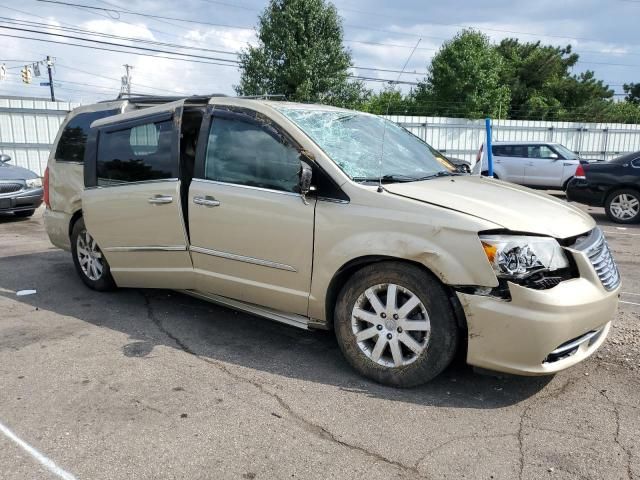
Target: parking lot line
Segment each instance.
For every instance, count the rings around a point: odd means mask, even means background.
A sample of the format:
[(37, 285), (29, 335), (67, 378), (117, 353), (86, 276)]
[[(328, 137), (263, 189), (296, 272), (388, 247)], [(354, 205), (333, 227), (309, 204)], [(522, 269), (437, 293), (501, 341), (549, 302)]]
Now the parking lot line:
[(629, 233), (617, 231), (613, 231), (603, 230), (604, 233), (607, 234), (621, 235), (634, 236), (640, 236), (640, 233)]
[(624, 301), (620, 300), (622, 301), (619, 301), (619, 303), (628, 304), (638, 306), (640, 306), (640, 303), (639, 303)]
[(620, 293), (624, 295), (640, 296), (640, 293), (623, 292)]
[(76, 477), (57, 466), (54, 462), (42, 454), (36, 449), (25, 442), (16, 435), (7, 427), (0, 422), (0, 430), (5, 436), (16, 444), (34, 458), (48, 470), (55, 475), (64, 480), (77, 480)]

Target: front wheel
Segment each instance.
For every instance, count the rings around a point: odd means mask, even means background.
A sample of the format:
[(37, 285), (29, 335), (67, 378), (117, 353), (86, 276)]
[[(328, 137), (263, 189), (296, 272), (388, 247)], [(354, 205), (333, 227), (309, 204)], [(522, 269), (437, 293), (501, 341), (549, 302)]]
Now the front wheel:
[(605, 211), (608, 217), (614, 222), (628, 224), (640, 221), (640, 193), (631, 189), (621, 189), (610, 194), (607, 198), (605, 204)]
[(430, 274), (416, 266), (394, 262), (383, 262), (365, 267), (354, 274), (342, 289), (335, 307), (335, 330), (339, 345), (350, 364), (363, 375), (379, 383), (401, 387), (409, 387), (427, 382), (443, 371), (453, 359), (459, 342), (459, 334), (452, 307), (443, 286)]
[(90, 288), (99, 291), (105, 291), (112, 290), (116, 285), (111, 275), (109, 266), (103, 254), (95, 240), (90, 234), (85, 227), (84, 221), (81, 217), (73, 226), (71, 238), (71, 247), (74, 264), (77, 272), (85, 284)]

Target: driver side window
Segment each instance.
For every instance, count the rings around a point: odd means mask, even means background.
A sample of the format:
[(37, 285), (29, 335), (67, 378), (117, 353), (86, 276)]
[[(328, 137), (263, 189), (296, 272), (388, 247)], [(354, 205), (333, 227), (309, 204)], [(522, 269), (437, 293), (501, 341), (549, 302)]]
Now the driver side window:
[(218, 117), (214, 116), (212, 119), (205, 158), (205, 179), (227, 183), (257, 187), (286, 192), (299, 192), (299, 182), (300, 162), (298, 149), (278, 138), (257, 123), (245, 121), (240, 118)]

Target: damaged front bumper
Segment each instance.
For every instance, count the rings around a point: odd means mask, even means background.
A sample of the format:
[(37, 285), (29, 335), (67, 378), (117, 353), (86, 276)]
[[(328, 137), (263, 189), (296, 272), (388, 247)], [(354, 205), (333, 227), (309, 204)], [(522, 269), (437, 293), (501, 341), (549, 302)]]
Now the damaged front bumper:
[(511, 299), (506, 300), (487, 295), (475, 295), (470, 293), (456, 292), (466, 315), (468, 331), (468, 343), (467, 362), (471, 365), (491, 370), (523, 375), (542, 375), (554, 373), (576, 364), (593, 354), (605, 340), (617, 308), (620, 286), (607, 291), (591, 264), (588, 256), (582, 252), (572, 251), (580, 276), (563, 282), (550, 289), (536, 290), (512, 283), (508, 283)]

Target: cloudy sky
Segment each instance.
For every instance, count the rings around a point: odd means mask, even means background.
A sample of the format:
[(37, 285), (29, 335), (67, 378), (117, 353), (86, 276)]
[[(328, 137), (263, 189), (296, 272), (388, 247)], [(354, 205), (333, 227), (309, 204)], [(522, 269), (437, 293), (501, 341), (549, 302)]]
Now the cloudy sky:
[[(96, 7), (91, 9), (32, 0), (0, 0), (0, 59), (8, 68), (6, 80), (0, 82), (0, 95), (47, 97), (49, 89), (38, 84), (46, 78), (35, 78), (30, 86), (19, 81), (20, 65), (50, 55), (56, 59), (55, 74), (58, 98), (86, 103), (117, 96), (125, 63), (133, 65), (133, 90), (138, 93), (231, 93), (239, 77), (233, 54), (255, 40), (254, 28), (258, 14), (265, 8), (266, 0), (180, 0), (59, 0), (66, 3)], [(581, 59), (574, 73), (590, 69), (620, 94), (624, 82), (640, 82), (640, 37), (637, 24), (640, 17), (640, 0), (539, 0), (535, 1), (495, 0), (491, 3), (466, 0), (431, 1), (427, 0), (334, 0), (344, 20), (345, 44), (352, 52), (355, 76), (396, 80), (399, 74), (382, 70), (399, 70), (419, 38), (421, 43), (400, 80), (414, 82), (423, 78), (429, 61), (442, 43), (466, 26), (482, 30), (495, 41), (508, 37), (557, 45), (571, 44)], [(44, 32), (70, 36), (89, 37), (82, 30), (143, 40), (154, 43), (135, 43), (141, 47), (193, 55), (186, 61), (158, 57), (176, 57), (168, 53), (148, 52), (147, 56), (83, 48), (74, 45), (80, 44), (109, 49), (127, 51), (123, 46), (82, 42), (61, 36), (47, 36)], [(128, 40), (102, 37), (93, 39), (124, 45), (130, 44)], [(378, 91), (385, 83), (369, 80), (367, 86)], [(151, 18), (148, 14), (170, 18)]]

